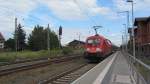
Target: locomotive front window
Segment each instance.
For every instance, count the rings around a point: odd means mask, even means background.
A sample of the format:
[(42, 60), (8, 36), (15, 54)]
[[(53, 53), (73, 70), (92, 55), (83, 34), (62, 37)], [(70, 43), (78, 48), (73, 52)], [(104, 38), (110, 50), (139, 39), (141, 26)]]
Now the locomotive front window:
[(99, 44), (101, 42), (97, 39), (90, 39), (86, 42), (89, 44)]

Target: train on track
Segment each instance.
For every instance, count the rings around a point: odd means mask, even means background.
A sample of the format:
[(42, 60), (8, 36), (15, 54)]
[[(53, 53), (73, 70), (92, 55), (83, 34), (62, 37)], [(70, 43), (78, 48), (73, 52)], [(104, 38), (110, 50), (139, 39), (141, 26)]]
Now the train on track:
[(87, 59), (92, 62), (98, 62), (103, 59), (110, 55), (113, 51), (113, 46), (112, 48), (113, 45), (110, 40), (109, 40), (98, 34), (97, 34), (93, 36), (91, 36), (86, 39), (85, 46), (84, 58)]

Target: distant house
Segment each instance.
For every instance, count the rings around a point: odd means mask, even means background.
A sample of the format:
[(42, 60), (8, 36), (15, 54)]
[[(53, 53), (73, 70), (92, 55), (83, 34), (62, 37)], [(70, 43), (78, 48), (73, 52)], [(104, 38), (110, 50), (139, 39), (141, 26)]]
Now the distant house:
[(0, 49), (3, 49), (4, 48), (4, 44), (5, 40), (1, 32), (0, 33)]
[(85, 43), (85, 42), (77, 40), (74, 40), (68, 43), (69, 48), (70, 47), (75, 48), (83, 48)]

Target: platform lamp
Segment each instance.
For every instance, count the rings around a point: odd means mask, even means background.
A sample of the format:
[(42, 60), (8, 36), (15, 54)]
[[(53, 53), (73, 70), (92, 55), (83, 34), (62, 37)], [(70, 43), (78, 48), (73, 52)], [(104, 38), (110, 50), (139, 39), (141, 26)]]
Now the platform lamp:
[(125, 29), (125, 33), (124, 31), (125, 35), (125, 47), (126, 53), (128, 49), (127, 44), (127, 32), (126, 28), (127, 30), (127, 26), (128, 25), (124, 24), (123, 25)]
[(134, 5), (134, 1), (132, 0), (127, 0), (128, 3), (131, 3), (132, 7), (132, 35), (133, 39), (132, 37), (133, 41), (133, 56), (135, 60), (135, 43), (134, 30), (134, 7), (133, 9)]
[[(120, 12), (116, 12), (119, 13), (125, 13), (127, 17), (126, 16), (127, 20), (127, 24), (126, 22), (127, 26), (126, 24), (126, 30), (125, 28), (126, 32), (126, 41), (127, 43), (128, 39), (127, 36), (128, 38), (127, 31), (129, 27), (129, 11), (122, 11)], [(128, 52), (128, 47), (126, 43), (126, 52), (127, 50)]]

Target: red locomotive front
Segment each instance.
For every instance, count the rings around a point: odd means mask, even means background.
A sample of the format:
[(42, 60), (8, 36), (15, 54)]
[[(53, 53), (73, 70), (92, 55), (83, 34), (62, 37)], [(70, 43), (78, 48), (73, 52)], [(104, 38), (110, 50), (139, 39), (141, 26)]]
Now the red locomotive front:
[(98, 61), (103, 58), (107, 57), (112, 51), (112, 45), (110, 41), (99, 35), (94, 35), (96, 36), (91, 36), (87, 38), (85, 46), (85, 51), (84, 55), (86, 59), (93, 61)]

